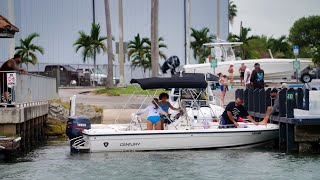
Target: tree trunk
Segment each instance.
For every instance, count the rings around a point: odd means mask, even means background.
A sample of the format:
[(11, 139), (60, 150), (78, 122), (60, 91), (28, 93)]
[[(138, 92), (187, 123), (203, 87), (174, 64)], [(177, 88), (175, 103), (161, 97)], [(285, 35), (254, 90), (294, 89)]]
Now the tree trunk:
[(110, 9), (109, 4), (109, 0), (106, 0), (104, 1), (105, 5), (105, 11), (107, 35), (107, 45), (108, 63), (108, 72), (107, 77), (106, 88), (110, 89), (114, 88), (113, 77), (113, 58), (112, 39), (111, 26)]
[[(93, 59), (94, 63), (93, 72), (93, 79), (91, 83), (92, 86), (95, 87), (96, 73), (96, 50), (94, 49)], [(91, 80), (91, 77), (90, 78)]]
[(152, 0), (151, 5), (151, 51), (152, 77), (157, 77), (159, 73), (158, 74), (159, 68), (159, 54), (158, 29), (158, 16), (159, 4), (159, 0)]
[(124, 59), (125, 61), (124, 55), (123, 38), (123, 13), (122, 0), (118, 0), (119, 2), (119, 55), (118, 59), (119, 58), (120, 72), (120, 86), (125, 86), (125, 82), (124, 75), (125, 74), (124, 69)]

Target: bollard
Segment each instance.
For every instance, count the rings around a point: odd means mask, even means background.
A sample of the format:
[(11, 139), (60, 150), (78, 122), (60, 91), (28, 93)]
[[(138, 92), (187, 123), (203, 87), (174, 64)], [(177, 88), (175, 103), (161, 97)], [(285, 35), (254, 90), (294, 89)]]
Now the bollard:
[(259, 94), (259, 112), (264, 114), (266, 111), (266, 106), (267, 108), (266, 103), (266, 95), (267, 97), (266, 92), (264, 89), (260, 89)]
[(309, 89), (305, 89), (304, 94), (305, 99), (304, 110), (309, 110), (309, 103), (310, 105), (309, 96)]
[(245, 105), (244, 103), (244, 105), (247, 110), (248, 108), (248, 94), (249, 90), (248, 89), (244, 90), (243, 98), (244, 100)]
[(299, 109), (303, 109), (303, 98), (304, 94), (303, 93), (303, 89), (302, 88), (298, 88), (296, 91), (297, 95), (297, 100), (296, 98), (297, 102), (297, 108)]
[(286, 97), (286, 110), (287, 116), (285, 117), (290, 118), (294, 118), (294, 114), (293, 111), (295, 104), (295, 90), (293, 88), (289, 88), (291, 89), (287, 90)]
[(265, 101), (266, 107), (271, 106), (271, 100), (270, 96), (271, 88), (268, 88), (265, 92)]
[(260, 89), (255, 89), (253, 92), (253, 111), (256, 113), (260, 112), (259, 111), (259, 106), (260, 102), (259, 99), (260, 101), (259, 93)]
[(282, 117), (286, 117), (286, 93), (287, 89), (281, 89), (281, 91), (279, 93), (279, 106), (280, 104), (279, 111), (279, 116)]
[(253, 111), (253, 105), (254, 107), (253, 101), (253, 97), (254, 99), (253, 94), (254, 89), (253, 91), (253, 89), (249, 89), (248, 94), (248, 111)]

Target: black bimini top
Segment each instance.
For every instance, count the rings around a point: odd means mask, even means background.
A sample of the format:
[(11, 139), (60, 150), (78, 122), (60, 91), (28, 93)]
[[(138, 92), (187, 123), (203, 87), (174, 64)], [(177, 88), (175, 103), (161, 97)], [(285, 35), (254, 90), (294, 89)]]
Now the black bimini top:
[(207, 83), (204, 74), (198, 74), (194, 73), (196, 74), (182, 74), (181, 78), (180, 75), (176, 75), (172, 77), (168, 78), (155, 77), (153, 78), (135, 79), (133, 79), (129, 82), (132, 84), (138, 83), (140, 86), (143, 90), (150, 89), (161, 89), (182, 88), (206, 88), (208, 84)]

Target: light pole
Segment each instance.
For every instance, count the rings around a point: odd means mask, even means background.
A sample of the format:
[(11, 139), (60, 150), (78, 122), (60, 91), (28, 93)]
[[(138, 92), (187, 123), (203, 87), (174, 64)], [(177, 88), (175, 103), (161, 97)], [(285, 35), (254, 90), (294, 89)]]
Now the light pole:
[(118, 0), (118, 4), (119, 22), (119, 54), (118, 58), (120, 67), (120, 86), (125, 86), (124, 71), (124, 55), (123, 32), (123, 11), (122, 0)]

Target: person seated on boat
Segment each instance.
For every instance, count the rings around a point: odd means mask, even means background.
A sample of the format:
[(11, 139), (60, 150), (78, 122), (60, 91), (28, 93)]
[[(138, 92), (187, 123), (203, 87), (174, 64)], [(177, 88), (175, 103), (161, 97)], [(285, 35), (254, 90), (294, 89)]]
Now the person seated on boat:
[(225, 110), (222, 115), (220, 119), (220, 124), (219, 128), (226, 128), (235, 127), (235, 128), (239, 126), (238, 122), (238, 117), (245, 117), (250, 121), (256, 125), (258, 125), (258, 121), (257, 123), (249, 114), (246, 109), (243, 105), (243, 99), (239, 98), (237, 98), (235, 102), (231, 102), (226, 106)]
[(152, 101), (152, 105), (147, 106), (147, 107), (139, 112), (136, 113), (138, 116), (143, 114), (146, 112), (148, 112), (147, 123), (147, 130), (161, 130), (161, 119), (160, 115), (167, 115), (167, 113), (160, 108), (159, 105), (159, 100), (156, 98), (155, 97)]
[[(159, 103), (160, 108), (168, 114), (169, 114), (169, 109), (176, 110), (181, 110), (180, 108), (176, 108), (172, 106), (170, 102), (166, 101), (169, 99), (169, 95), (168, 94), (163, 92), (163, 93), (160, 94), (159, 97), (160, 102)], [(164, 127), (164, 123), (170, 124), (171, 122), (167, 117), (163, 116), (160, 117), (162, 117), (161, 122), (161, 128), (163, 131)]]
[(270, 97), (273, 101), (274, 100), (273, 106), (268, 106), (266, 112), (264, 119), (258, 124), (266, 125), (268, 122), (270, 115), (274, 115), (277, 116), (279, 114), (280, 104), (278, 93), (278, 90), (276, 89), (272, 89), (270, 93)]

